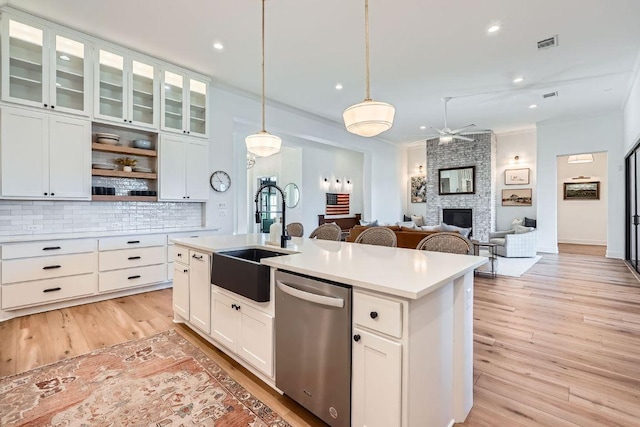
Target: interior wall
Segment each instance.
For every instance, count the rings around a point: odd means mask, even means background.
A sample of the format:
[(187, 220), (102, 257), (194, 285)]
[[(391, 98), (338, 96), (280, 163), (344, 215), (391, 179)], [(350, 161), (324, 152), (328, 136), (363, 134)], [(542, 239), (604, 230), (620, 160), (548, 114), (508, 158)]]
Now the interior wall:
[(633, 81), (629, 96), (625, 105), (624, 110), (624, 152), (626, 153), (631, 150), (640, 139), (640, 67), (638, 67)]
[[(496, 230), (507, 230), (511, 228), (513, 219), (526, 217), (535, 219), (537, 215), (536, 156), (536, 129), (523, 131), (497, 134), (497, 150), (496, 171), (497, 175), (496, 186)], [(532, 206), (502, 206), (502, 190), (507, 189), (520, 189), (523, 188), (532, 188)], [(529, 168), (529, 184), (517, 185), (505, 185), (505, 171), (511, 169), (522, 169)], [(515, 160), (516, 155), (519, 159)]]
[(558, 253), (557, 240), (558, 232), (557, 211), (558, 207), (557, 188), (557, 157), (571, 154), (607, 152), (607, 186), (605, 190), (608, 196), (607, 241), (607, 257), (616, 258), (624, 258), (624, 207), (623, 126), (622, 111), (600, 115), (583, 117), (566, 120), (541, 122), (537, 124), (537, 186), (538, 202), (537, 206), (538, 238), (538, 252)]
[[(568, 156), (559, 156), (557, 160), (558, 185), (557, 189), (558, 217), (558, 243), (601, 245), (607, 245), (608, 187), (607, 164), (607, 153), (593, 153), (594, 162), (581, 164), (567, 164)], [(600, 181), (600, 200), (564, 200), (564, 183), (592, 182), (593, 181)], [(572, 179), (581, 176), (590, 178), (578, 179)]]
[[(396, 221), (402, 214), (403, 195), (402, 148), (375, 138), (364, 138), (349, 133), (339, 124), (281, 105), (268, 104), (266, 114), (268, 131), (281, 137), (285, 146), (289, 140), (305, 141), (320, 150), (324, 147), (334, 147), (362, 153), (362, 205), (360, 210), (364, 216)], [(214, 83), (211, 92), (211, 139), (210, 160), (211, 170), (224, 170), (230, 173), (232, 180), (231, 189), (223, 194), (211, 192), (206, 213), (206, 225), (220, 227), (222, 233), (246, 232), (247, 214), (253, 207), (253, 198), (247, 197), (246, 151), (243, 140), (246, 136), (260, 129), (260, 99)], [(312, 185), (309, 191), (303, 190), (304, 205), (300, 208), (304, 219), (316, 215), (324, 213), (324, 192)], [(321, 194), (322, 206), (309, 205), (314, 212), (307, 214), (306, 208), (312, 194)]]
[[(417, 176), (426, 176), (426, 142), (424, 142), (417, 146), (412, 146), (407, 149), (405, 171), (406, 169), (405, 189), (406, 203), (406, 208), (403, 212), (407, 215), (426, 215), (426, 203), (411, 203), (411, 178)], [(422, 165), (422, 171), (418, 168)]]

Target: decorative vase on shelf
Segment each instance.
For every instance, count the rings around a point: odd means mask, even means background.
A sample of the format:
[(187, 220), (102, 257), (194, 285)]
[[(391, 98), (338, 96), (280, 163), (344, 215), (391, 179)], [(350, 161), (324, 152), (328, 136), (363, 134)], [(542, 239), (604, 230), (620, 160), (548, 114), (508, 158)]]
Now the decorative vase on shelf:
[(130, 166), (123, 166), (123, 171), (126, 172), (132, 172), (132, 167)]

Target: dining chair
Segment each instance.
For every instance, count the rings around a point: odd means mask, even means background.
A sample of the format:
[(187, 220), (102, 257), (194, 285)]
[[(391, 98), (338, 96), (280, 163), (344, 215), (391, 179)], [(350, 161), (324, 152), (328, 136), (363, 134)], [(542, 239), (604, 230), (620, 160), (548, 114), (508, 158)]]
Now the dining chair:
[(384, 227), (372, 227), (367, 229), (357, 236), (354, 243), (358, 243), (382, 246), (397, 247), (397, 238), (395, 233), (391, 229)]
[(472, 249), (472, 243), (458, 232), (438, 232), (426, 237), (419, 242), (416, 248), (418, 250), (422, 250), (461, 254), (470, 254)]
[(321, 225), (311, 232), (308, 238), (314, 238), (323, 240), (327, 240), (340, 241), (342, 232), (341, 228), (337, 224), (333, 223), (326, 223)]

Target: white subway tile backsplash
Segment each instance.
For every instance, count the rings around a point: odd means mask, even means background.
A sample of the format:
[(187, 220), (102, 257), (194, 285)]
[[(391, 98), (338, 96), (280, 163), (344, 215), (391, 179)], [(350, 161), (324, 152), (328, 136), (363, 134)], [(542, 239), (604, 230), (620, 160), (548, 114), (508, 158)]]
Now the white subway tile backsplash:
[(204, 222), (204, 204), (199, 203), (143, 202), (83, 202), (61, 201), (19, 201), (1, 200), (0, 205), (0, 235), (41, 234), (65, 232), (87, 232), (157, 230), (182, 227), (201, 227)]

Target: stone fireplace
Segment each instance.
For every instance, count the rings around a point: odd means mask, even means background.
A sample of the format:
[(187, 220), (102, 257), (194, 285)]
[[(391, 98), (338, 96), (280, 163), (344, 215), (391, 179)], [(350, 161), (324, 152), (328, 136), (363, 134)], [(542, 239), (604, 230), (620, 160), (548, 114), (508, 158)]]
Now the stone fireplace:
[[(470, 217), (471, 223), (464, 228), (472, 227), (473, 237), (481, 241), (488, 241), (489, 232), (495, 230), (496, 210), (496, 139), (492, 131), (465, 135), (474, 138), (473, 142), (454, 140), (450, 144), (440, 145), (438, 139), (427, 140), (427, 170), (426, 209), (425, 218), (428, 224), (438, 224), (442, 222), (453, 225), (467, 224)], [(475, 194), (461, 194), (439, 195), (438, 169), (465, 167), (475, 166)]]

